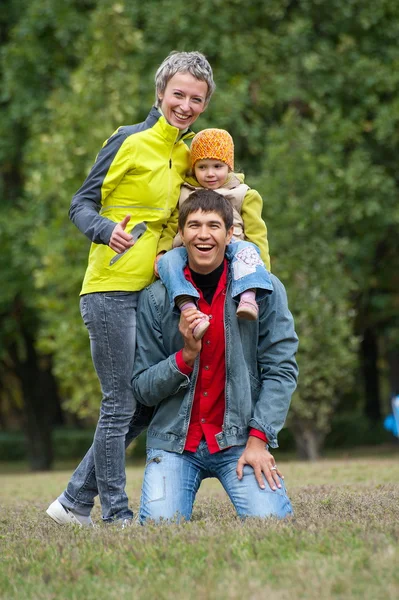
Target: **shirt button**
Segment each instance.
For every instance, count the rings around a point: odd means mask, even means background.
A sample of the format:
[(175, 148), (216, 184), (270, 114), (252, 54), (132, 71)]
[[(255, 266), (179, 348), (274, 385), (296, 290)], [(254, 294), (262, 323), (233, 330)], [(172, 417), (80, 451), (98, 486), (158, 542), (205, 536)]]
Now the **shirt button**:
[(208, 315), (209, 320), (211, 320), (213, 317), (213, 315), (209, 314), (211, 315)]
[(204, 368), (205, 370), (209, 370), (209, 366), (207, 364)]
[(202, 418), (201, 421), (201, 423), (206, 423), (206, 419), (204, 418)]
[(206, 340), (206, 345), (210, 345), (211, 341), (210, 343), (210, 340)]
[(205, 391), (203, 394), (204, 396), (208, 396), (208, 392)]

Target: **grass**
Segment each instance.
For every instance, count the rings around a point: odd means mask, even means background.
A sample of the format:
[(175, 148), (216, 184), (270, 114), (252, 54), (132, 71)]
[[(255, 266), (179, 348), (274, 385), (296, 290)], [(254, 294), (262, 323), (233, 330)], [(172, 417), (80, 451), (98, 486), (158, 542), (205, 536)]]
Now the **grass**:
[[(66, 471), (38, 474), (3, 472), (1, 476), (0, 497), (0, 598), (9, 600), (42, 599), (171, 599), (210, 600), (225, 599), (322, 600), (327, 599), (396, 600), (399, 595), (399, 452), (397, 447), (380, 455), (350, 458), (330, 458), (312, 464), (279, 459), (295, 511), (295, 518), (281, 522), (256, 520), (239, 522), (218, 481), (206, 480), (200, 490), (192, 521), (181, 525), (134, 527), (124, 530), (107, 527), (85, 530), (59, 527), (44, 515), (45, 508), (64, 487), (70, 474)], [(142, 468), (128, 467), (128, 491), (134, 511), (138, 509)], [(101, 513), (96, 506), (93, 517), (98, 521)]]

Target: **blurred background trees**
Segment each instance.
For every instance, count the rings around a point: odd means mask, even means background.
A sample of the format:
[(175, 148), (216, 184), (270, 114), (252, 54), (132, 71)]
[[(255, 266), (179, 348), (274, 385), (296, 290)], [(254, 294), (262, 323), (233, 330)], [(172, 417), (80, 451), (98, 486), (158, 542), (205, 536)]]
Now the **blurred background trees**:
[(370, 443), (376, 438), (391, 395), (399, 391), (398, 312), (398, 174), (396, 163), (399, 146), (399, 5), (392, 0), (370, 4), (355, 0), (256, 0), (246, 3), (235, 0), (205, 0), (194, 5), (183, 0), (116, 1), (64, 0), (5, 0), (0, 20), (1, 83), (0, 164), (2, 283), (0, 290), (0, 429), (24, 428), (32, 468), (48, 468), (52, 461), (51, 431), (55, 424), (72, 423), (76, 417), (88, 422), (97, 415), (100, 396), (90, 357), (88, 339), (78, 311), (78, 295), (86, 264), (89, 243), (67, 219), (70, 198), (82, 182), (103, 142), (120, 125), (143, 121), (154, 100), (153, 76), (159, 64), (171, 49), (203, 51), (213, 66), (217, 89), (206, 112), (195, 125), (195, 130), (214, 125), (229, 130), (235, 139), (236, 163), (246, 174), (246, 181), (262, 194), (272, 253), (272, 270), (286, 285), (300, 340), (300, 380), (287, 423), (301, 457), (317, 458), (334, 421), (339, 432), (341, 415), (354, 414), (353, 427), (365, 427)]

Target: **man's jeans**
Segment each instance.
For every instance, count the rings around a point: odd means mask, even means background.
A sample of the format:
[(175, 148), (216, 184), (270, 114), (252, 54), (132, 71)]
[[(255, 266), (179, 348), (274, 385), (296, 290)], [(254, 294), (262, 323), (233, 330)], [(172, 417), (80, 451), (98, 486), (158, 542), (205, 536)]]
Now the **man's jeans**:
[[(273, 287), (270, 276), (260, 257), (259, 250), (256, 245), (245, 241), (235, 241), (226, 247), (226, 256), (232, 265), (232, 297), (236, 298), (243, 292), (250, 289), (256, 289), (265, 290), (267, 294), (272, 291)], [(165, 286), (172, 306), (174, 306), (176, 296), (187, 295), (199, 299), (199, 293), (191, 283), (186, 279), (183, 271), (187, 263), (187, 251), (183, 246), (165, 253), (158, 262), (158, 269), (161, 280)]]
[(244, 450), (245, 446), (237, 446), (211, 455), (203, 439), (195, 453), (185, 451), (181, 454), (151, 448), (147, 452), (147, 463), (143, 482), (140, 512), (140, 522), (144, 523), (146, 519), (158, 521), (162, 519), (174, 521), (187, 520), (191, 518), (194, 500), (202, 480), (209, 477), (216, 477), (222, 484), (240, 517), (274, 517), (283, 518), (293, 513), (290, 501), (286, 493), (283, 481), (281, 481), (282, 488), (272, 492), (265, 478), (265, 489), (261, 489), (256, 480), (253, 469), (248, 464), (244, 468), (242, 481), (238, 480), (236, 471), (237, 463)]
[(132, 421), (135, 405), (131, 384), (135, 353), (136, 335), (136, 313), (138, 292), (106, 292), (83, 295), (80, 304), (82, 317), (89, 332), (92, 358), (101, 385), (102, 397), (99, 419), (94, 438), (93, 444), (73, 474), (67, 488), (59, 498), (61, 504), (83, 515), (89, 515), (94, 503), (95, 496), (99, 493), (104, 521), (119, 519), (132, 518), (133, 514), (128, 507), (128, 500), (125, 490), (126, 481), (125, 468), (125, 448), (148, 424), (149, 419), (143, 418), (148, 410), (140, 405)]

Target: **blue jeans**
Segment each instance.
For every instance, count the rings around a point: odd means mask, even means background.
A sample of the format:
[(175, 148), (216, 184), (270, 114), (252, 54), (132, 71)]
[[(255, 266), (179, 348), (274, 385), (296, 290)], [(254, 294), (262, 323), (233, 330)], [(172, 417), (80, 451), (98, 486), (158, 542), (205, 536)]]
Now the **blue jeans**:
[(138, 292), (106, 292), (88, 294), (81, 297), (80, 305), (82, 317), (89, 332), (92, 358), (101, 385), (102, 397), (99, 420), (92, 445), (70, 479), (67, 488), (59, 498), (61, 504), (83, 515), (89, 515), (94, 503), (94, 498), (99, 494), (104, 522), (119, 519), (132, 518), (133, 514), (128, 505), (128, 500), (125, 490), (126, 481), (125, 468), (125, 449), (134, 438), (147, 427), (152, 411), (140, 405), (134, 416), (136, 405), (132, 391), (131, 380), (135, 355), (136, 333), (136, 312)]
[(294, 513), (282, 480), (282, 488), (272, 491), (265, 479), (266, 488), (262, 490), (257, 483), (252, 467), (245, 465), (243, 480), (239, 481), (236, 472), (237, 463), (244, 450), (244, 446), (236, 446), (211, 455), (203, 439), (195, 453), (185, 451), (181, 454), (152, 448), (147, 450), (147, 462), (144, 476), (139, 517), (142, 524), (148, 519), (156, 521), (163, 519), (173, 521), (187, 520), (191, 518), (194, 500), (202, 480), (209, 477), (216, 477), (222, 484), (240, 517), (273, 517), (282, 518)]
[[(257, 289), (271, 292), (273, 287), (269, 273), (260, 258), (259, 250), (256, 245), (249, 242), (235, 241), (226, 247), (226, 257), (232, 264), (232, 298), (238, 297), (242, 292), (251, 289)], [(158, 266), (159, 275), (167, 290), (171, 305), (174, 306), (176, 297), (183, 295), (191, 296), (198, 299), (200, 294), (191, 283), (186, 280), (183, 271), (187, 263), (187, 251), (183, 246), (165, 253), (159, 261)]]

